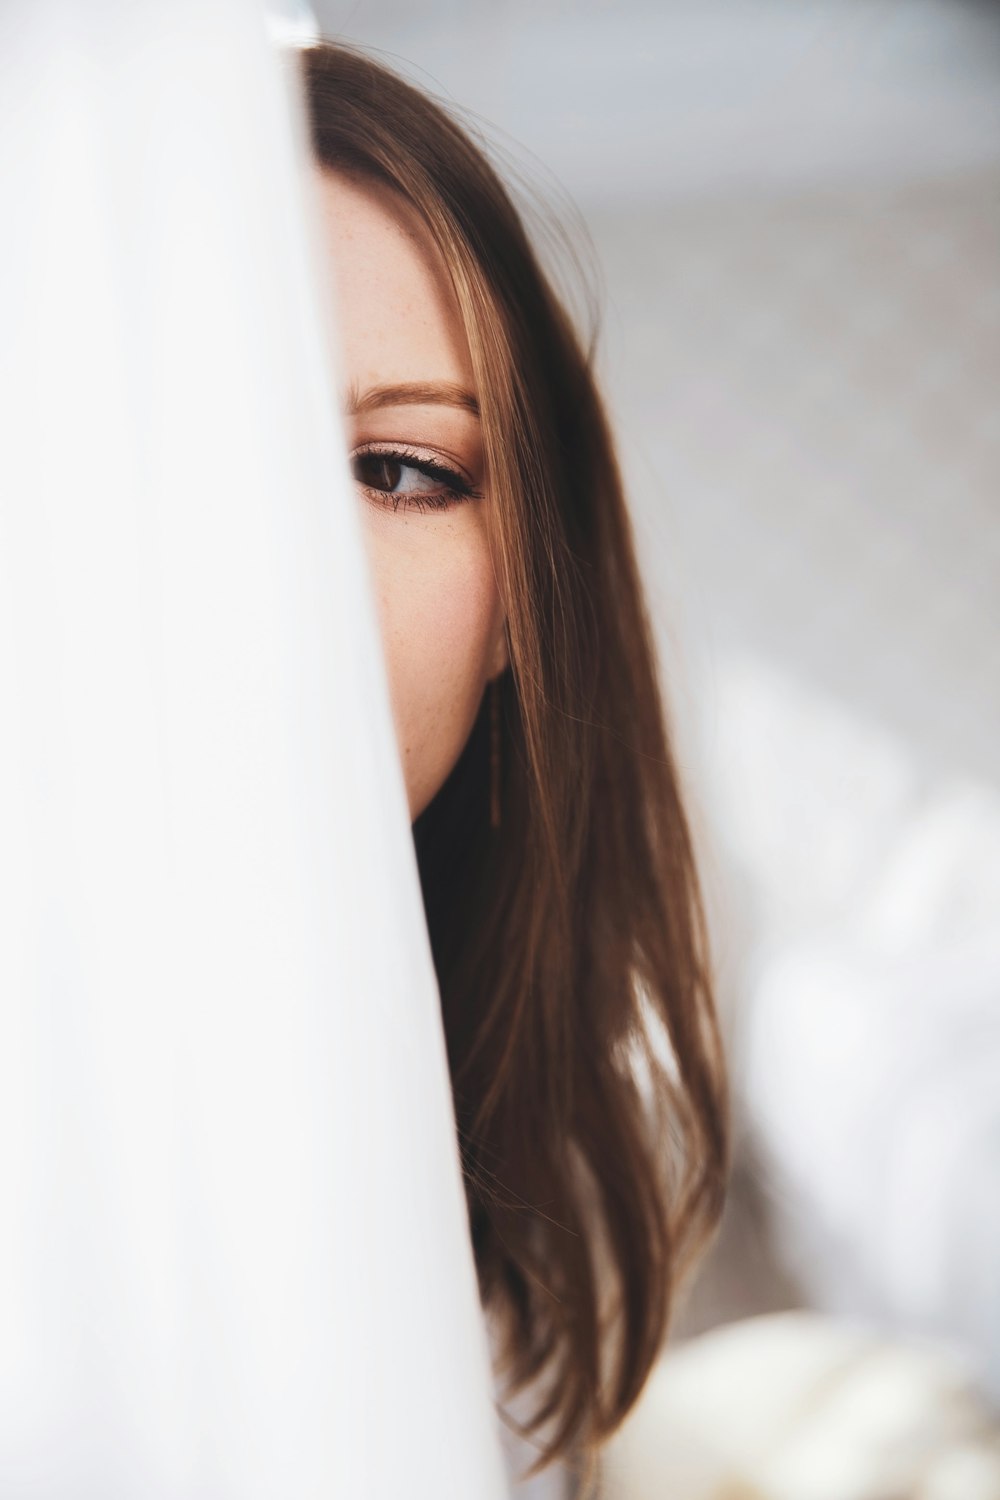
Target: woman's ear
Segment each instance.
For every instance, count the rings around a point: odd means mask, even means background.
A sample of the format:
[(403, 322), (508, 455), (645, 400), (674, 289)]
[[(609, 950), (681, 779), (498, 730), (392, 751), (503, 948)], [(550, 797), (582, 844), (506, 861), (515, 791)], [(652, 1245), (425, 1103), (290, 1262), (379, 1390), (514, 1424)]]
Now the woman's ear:
[(508, 667), (510, 660), (507, 633), (506, 617), (504, 614), (499, 623), (489, 675), (490, 680), (498, 676)]

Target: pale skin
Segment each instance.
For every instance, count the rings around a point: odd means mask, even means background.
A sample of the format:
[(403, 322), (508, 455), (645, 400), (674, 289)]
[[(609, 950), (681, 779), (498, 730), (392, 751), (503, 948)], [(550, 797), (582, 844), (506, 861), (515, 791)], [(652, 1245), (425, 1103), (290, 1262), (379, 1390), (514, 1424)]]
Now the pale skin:
[(345, 430), (367, 541), (388, 672), (392, 709), (412, 820), (428, 805), (454, 766), (468, 738), (488, 682), (508, 664), (503, 612), (488, 541), (489, 491), (469, 348), (446, 270), (411, 209), (389, 190), (318, 169), (324, 246), (336, 291)]

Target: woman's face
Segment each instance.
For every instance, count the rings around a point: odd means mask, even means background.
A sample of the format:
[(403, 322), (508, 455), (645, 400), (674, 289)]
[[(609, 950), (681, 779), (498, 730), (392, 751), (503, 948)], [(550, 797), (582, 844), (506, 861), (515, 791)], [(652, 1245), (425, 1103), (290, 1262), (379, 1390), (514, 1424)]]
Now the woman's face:
[(425, 808), (449, 774), (468, 738), (488, 680), (506, 666), (504, 616), (493, 570), (487, 532), (488, 487), (469, 351), (447, 274), (414, 213), (392, 191), (318, 170), (326, 248), (338, 306), (345, 424), (356, 488), (362, 508), (386, 658), (393, 712), (412, 820)]

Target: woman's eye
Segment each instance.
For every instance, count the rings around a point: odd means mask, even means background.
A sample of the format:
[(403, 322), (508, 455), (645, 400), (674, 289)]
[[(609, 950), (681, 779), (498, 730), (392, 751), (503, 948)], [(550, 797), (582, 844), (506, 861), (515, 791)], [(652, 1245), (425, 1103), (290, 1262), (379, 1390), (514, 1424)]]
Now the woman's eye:
[(471, 487), (458, 474), (439, 465), (387, 453), (367, 452), (356, 455), (352, 461), (353, 476), (364, 488), (381, 496), (396, 509), (402, 504), (419, 508), (431, 507), (444, 508), (472, 495)]
[(356, 479), (368, 487), (389, 493), (408, 493), (418, 490), (433, 490), (435, 482), (414, 466), (392, 457), (375, 454), (364, 454), (354, 460), (354, 474)]

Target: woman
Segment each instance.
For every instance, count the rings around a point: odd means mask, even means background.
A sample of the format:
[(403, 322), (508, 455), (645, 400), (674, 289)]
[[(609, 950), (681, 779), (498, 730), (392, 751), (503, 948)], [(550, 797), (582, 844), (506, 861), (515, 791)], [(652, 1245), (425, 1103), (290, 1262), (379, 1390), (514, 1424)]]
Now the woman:
[(511, 201), (485, 157), (440, 106), (369, 58), (341, 46), (317, 45), (301, 54), (331, 273), (339, 296), (345, 412), (353, 471), (363, 506), (432, 948), (438, 974), (475, 1257), (507, 1395), (526, 1390), (532, 1401), (523, 1427), (540, 1447), (539, 1464), (575, 1453), (589, 1460), (635, 1402), (661, 1347), (676, 1279), (718, 1217), (726, 1164), (724, 1086), (692, 851), (663, 716), (650, 634), (615, 457), (589, 360), (537, 262)]

